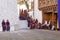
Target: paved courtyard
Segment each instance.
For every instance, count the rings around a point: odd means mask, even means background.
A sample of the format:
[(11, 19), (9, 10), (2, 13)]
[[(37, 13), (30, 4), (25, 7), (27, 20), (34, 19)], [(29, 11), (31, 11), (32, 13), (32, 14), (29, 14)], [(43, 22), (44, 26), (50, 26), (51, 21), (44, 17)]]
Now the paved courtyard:
[(0, 40), (60, 40), (60, 31), (55, 31), (45, 30), (41, 30), (33, 29), (31, 30), (24, 30), (16, 31), (4, 32), (0, 32)]

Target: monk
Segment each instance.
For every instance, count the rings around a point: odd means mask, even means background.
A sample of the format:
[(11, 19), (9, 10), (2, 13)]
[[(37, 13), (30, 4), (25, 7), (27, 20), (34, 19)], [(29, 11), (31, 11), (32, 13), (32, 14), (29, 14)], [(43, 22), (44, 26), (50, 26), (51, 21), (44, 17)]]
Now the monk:
[(6, 27), (7, 29), (5, 30), (10, 31), (10, 23), (8, 19), (6, 23)]
[(2, 23), (2, 28), (4, 32), (6, 29), (5, 20), (3, 18)]

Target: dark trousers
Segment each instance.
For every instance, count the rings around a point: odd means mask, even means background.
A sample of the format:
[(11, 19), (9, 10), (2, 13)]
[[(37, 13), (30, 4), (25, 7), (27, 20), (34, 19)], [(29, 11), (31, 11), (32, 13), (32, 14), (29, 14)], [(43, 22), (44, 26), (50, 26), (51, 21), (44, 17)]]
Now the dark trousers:
[(7, 26), (7, 31), (10, 31), (10, 26)]
[(2, 28), (4, 32), (6, 30), (6, 26), (4, 26)]

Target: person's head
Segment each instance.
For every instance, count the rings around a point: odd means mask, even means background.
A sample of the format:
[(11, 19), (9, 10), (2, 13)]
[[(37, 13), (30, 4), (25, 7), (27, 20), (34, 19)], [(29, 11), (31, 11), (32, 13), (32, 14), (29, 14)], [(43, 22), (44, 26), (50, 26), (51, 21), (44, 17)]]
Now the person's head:
[(40, 21), (39, 24), (41, 24)]
[(35, 22), (35, 19), (33, 19), (33, 22)]
[(36, 20), (36, 24), (38, 22), (37, 18)]
[(9, 22), (8, 18), (7, 21), (8, 22)]
[(5, 22), (4, 18), (2, 21)]
[(32, 16), (29, 17), (32, 18)]

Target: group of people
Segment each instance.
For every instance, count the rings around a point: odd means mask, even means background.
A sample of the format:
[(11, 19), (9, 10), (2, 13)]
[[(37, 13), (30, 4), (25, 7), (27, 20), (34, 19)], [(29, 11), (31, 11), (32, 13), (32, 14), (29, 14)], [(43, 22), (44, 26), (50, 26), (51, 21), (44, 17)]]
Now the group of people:
[(5, 21), (4, 18), (2, 21), (2, 27), (3, 31), (10, 31), (10, 23), (8, 19), (5, 23)]
[(43, 23), (39, 23), (37, 19), (33, 19), (31, 15), (30, 17), (29, 14), (28, 15), (27, 10), (22, 10), (24, 9), (20, 10), (21, 12), (19, 18), (21, 20), (27, 20), (28, 22), (28, 27), (30, 27), (30, 29), (36, 29), (34, 28), (41, 29), (51, 29), (49, 30), (53, 29), (51, 30), (56, 29), (55, 26), (55, 24), (53, 24), (49, 21), (51, 20), (44, 20)]
[(20, 10), (20, 14), (19, 19), (22, 20), (26, 20), (29, 15), (27, 12), (27, 10), (22, 10), (24, 9)]
[(51, 22), (50, 20), (44, 20), (42, 24), (42, 28), (45, 29), (43, 28), (47, 29), (52, 30), (57, 30), (56, 24)]
[(39, 23), (37, 19), (33, 19), (30, 15), (27, 20), (28, 22), (28, 27), (30, 27), (30, 29), (44, 29), (55, 30), (56, 29), (54, 24), (51, 23), (49, 19), (48, 21), (46, 20), (45, 19), (43, 23)]
[(41, 27), (41, 23), (39, 23), (37, 19), (33, 19), (30, 15), (30, 18), (29, 16), (27, 20), (28, 22), (28, 27), (30, 27), (30, 29), (40, 29)]
[[(36, 19), (34, 19), (30, 16), (29, 15), (27, 11), (28, 10), (22, 10), (24, 9), (20, 10), (20, 14), (19, 19), (22, 20), (27, 20), (28, 22), (28, 27), (30, 27), (30, 29), (39, 28), (39, 24), (40, 25), (42, 24), (37, 22), (39, 21)], [(37, 28), (37, 26), (38, 26), (38, 27)]]

